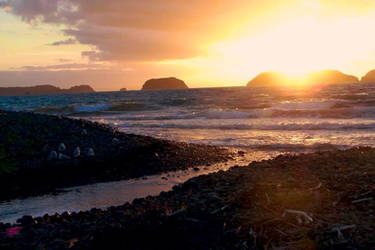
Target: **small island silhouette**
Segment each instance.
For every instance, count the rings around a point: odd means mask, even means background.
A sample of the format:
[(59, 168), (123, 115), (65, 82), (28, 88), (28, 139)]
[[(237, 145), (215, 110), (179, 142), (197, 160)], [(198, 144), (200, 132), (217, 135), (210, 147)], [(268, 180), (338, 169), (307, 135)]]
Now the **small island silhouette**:
[(62, 89), (58, 87), (51, 85), (35, 85), (37, 86), (23, 87), (1, 87), (0, 90), (0, 96), (15, 95), (35, 95), (54, 94), (75, 93), (86, 93), (95, 92), (95, 91), (91, 86), (87, 85), (80, 85), (74, 86), (68, 89)]
[(361, 78), (361, 82), (366, 83), (375, 83), (375, 69), (370, 71), (367, 74)]
[(153, 79), (147, 80), (144, 84), (142, 88), (142, 90), (156, 90), (175, 89), (188, 89), (188, 87), (185, 83), (185, 82), (181, 80), (174, 77), (170, 77), (168, 78), (163, 78)]
[(247, 85), (248, 87), (255, 86), (268, 86), (297, 85), (301, 83), (308, 86), (321, 85), (341, 84), (348, 83), (358, 83), (359, 81), (357, 77), (351, 75), (345, 74), (339, 71), (335, 70), (324, 70), (320, 71), (309, 73), (302, 77), (296, 77), (290, 76), (281, 72), (264, 72), (259, 74), (250, 81)]

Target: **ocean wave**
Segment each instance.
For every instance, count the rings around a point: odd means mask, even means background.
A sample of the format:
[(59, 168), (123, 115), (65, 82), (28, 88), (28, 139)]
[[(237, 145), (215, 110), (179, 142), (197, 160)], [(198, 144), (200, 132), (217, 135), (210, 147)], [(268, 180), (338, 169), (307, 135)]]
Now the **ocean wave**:
[[(351, 145), (344, 145), (340, 144), (340, 145), (328, 143), (324, 143), (304, 144), (299, 144), (279, 143), (276, 143), (272, 144), (265, 144), (247, 145), (243, 145), (239, 147), (255, 150), (270, 151), (285, 151), (289, 152), (308, 151), (319, 151), (338, 150), (336, 149), (343, 150), (352, 147)], [(216, 146), (224, 146), (226, 145), (221, 145), (217, 144)]]
[(203, 129), (210, 130), (214, 129), (221, 130), (284, 130), (288, 131), (307, 130), (367, 130), (375, 128), (375, 122), (361, 123), (342, 123), (328, 122), (310, 123), (306, 122), (302, 123), (291, 123), (283, 122), (272, 124), (227, 124), (205, 123), (204, 122), (196, 123), (193, 122), (189, 124), (185, 123), (121, 123), (116, 126), (131, 128), (129, 127), (140, 128), (157, 128), (180, 129)]
[(40, 113), (57, 114), (55, 113), (61, 114), (70, 113), (74, 111), (74, 106), (68, 105), (70, 106), (42, 106), (38, 108), (33, 109), (34, 112)]
[(334, 109), (312, 110), (290, 110), (266, 109), (244, 110), (229, 110), (213, 109), (206, 111), (195, 112), (181, 111), (174, 110), (160, 114), (150, 113), (142, 113), (142, 115), (133, 115), (126, 114), (113, 117), (114, 119), (124, 121), (131, 121), (166, 120), (188, 120), (192, 119), (223, 120), (243, 120), (254, 119), (277, 118), (291, 118), (295, 119), (302, 118), (311, 118), (334, 119), (343, 119), (364, 118), (375, 119), (375, 107), (338, 107)]
[(74, 111), (77, 112), (87, 113), (88, 112), (95, 112), (102, 111), (106, 110), (112, 106), (109, 104), (94, 104), (92, 105), (86, 105), (78, 106), (74, 107)]
[(90, 113), (107, 112), (105, 111), (112, 112), (137, 111), (148, 109), (152, 108), (147, 108), (145, 104), (133, 102), (120, 102), (118, 103), (107, 103), (80, 105), (79, 104), (63, 106), (42, 106), (33, 110), (33, 111), (42, 113), (61, 114), (67, 114), (78, 115), (81, 113), (86, 113), (84, 114)]
[(271, 105), (271, 109), (280, 110), (308, 110), (310, 111), (315, 110), (319, 110), (328, 109), (330, 108), (338, 102), (338, 100), (332, 100), (328, 101), (299, 101), (301, 102), (295, 101), (286, 101), (279, 103)]

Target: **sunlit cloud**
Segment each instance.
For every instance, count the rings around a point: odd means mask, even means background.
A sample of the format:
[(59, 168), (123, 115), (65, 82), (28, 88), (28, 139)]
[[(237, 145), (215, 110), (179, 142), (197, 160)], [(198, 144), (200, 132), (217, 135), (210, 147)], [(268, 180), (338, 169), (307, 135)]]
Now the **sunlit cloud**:
[[(160, 70), (159, 74), (178, 75), (184, 80), (212, 86), (214, 83), (242, 85), (261, 71), (275, 70), (297, 75), (312, 71), (324, 69), (337, 69), (359, 77), (375, 67), (375, 36), (371, 31), (375, 25), (375, 2), (366, 0), (296, 0), (274, 1), (268, 0), (210, 1), (142, 0), (136, 1), (102, 0), (55, 0), (51, 1), (39, 0), (0, 0), (0, 7), (4, 13), (15, 16), (31, 29), (38, 27), (57, 30), (60, 35), (57, 39), (48, 39), (39, 43), (53, 45), (46, 48), (32, 47), (33, 51), (18, 49), (16, 54), (25, 65), (46, 65), (47, 60), (52, 68), (60, 58), (69, 58), (72, 64), (103, 63), (116, 67), (140, 69), (136, 82), (141, 85), (147, 76), (145, 67), (154, 73)], [(68, 51), (66, 47), (74, 49), (75, 57), (71, 58), (63, 55), (74, 51)], [(52, 63), (52, 53), (56, 57)], [(45, 55), (37, 57), (38, 53)]]

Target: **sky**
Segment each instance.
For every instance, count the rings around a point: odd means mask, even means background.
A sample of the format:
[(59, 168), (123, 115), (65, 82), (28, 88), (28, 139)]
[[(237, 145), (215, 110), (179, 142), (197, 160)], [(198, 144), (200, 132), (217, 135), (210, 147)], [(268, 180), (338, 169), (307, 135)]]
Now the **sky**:
[(360, 78), (375, 67), (375, 0), (212, 0), (208, 1), (194, 0), (0, 0), (0, 86), (27, 86), (39, 84), (51, 84), (61, 87), (68, 87), (79, 84), (89, 84), (99, 91), (116, 90), (125, 87), (129, 89), (139, 89), (146, 80), (152, 78), (175, 76), (183, 80), (191, 87), (243, 86), (257, 74), (264, 71), (280, 71), (293, 75), (298, 75), (317, 70), (328, 69), (336, 69)]

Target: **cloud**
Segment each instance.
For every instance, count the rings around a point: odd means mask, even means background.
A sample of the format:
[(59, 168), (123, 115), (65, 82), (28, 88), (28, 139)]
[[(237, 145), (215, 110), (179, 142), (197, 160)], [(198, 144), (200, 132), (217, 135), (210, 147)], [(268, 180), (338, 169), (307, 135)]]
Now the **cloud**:
[(75, 39), (69, 38), (69, 39), (58, 41), (48, 44), (48, 45), (53, 46), (69, 45), (74, 44), (77, 42)]
[[(192, 0), (188, 1), (176, 0), (136, 0), (132, 1), (112, 0), (103, 1), (97, 0), (8, 0), (2, 4), (9, 13), (19, 16), (26, 22), (55, 24), (61, 27), (67, 27), (63, 32), (68, 36), (72, 37), (80, 43), (92, 46), (93, 50), (81, 54), (97, 61), (146, 61), (191, 58), (202, 54), (203, 47), (212, 36), (225, 33), (225, 28), (232, 28), (228, 21), (230, 15), (239, 17), (239, 9), (248, 16), (248, 11), (244, 11), (248, 5), (252, 5), (253, 1), (240, 0), (236, 1), (225, 0), (215, 1)], [(58, 41), (52, 45), (70, 44), (73, 40), (68, 39), (64, 41)]]
[(56, 60), (60, 61), (58, 62), (65, 63), (73, 61), (71, 60), (73, 59), (60, 58)]
[(63, 70), (68, 70), (87, 69), (106, 69), (106, 67), (104, 65), (100, 64), (93, 64), (95, 63), (85, 64), (72, 63), (70, 64), (59, 64), (55, 65), (39, 66), (24, 66), (17, 68), (12, 68), (12, 70), (34, 71), (44, 71)]

